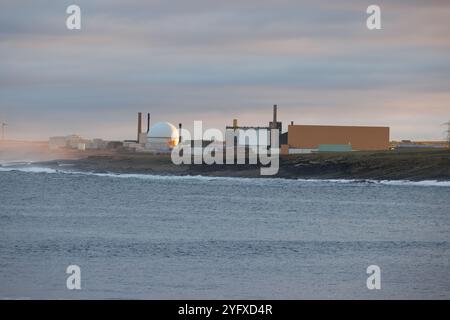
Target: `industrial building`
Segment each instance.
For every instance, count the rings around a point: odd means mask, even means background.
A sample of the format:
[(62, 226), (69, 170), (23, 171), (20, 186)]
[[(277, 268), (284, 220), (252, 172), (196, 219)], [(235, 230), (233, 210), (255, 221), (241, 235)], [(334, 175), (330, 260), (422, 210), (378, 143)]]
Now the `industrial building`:
[(50, 150), (54, 150), (62, 148), (79, 149), (85, 144), (85, 140), (81, 137), (78, 135), (73, 135), (62, 136), (58, 136), (50, 137), (48, 143)]
[[(254, 147), (255, 146), (270, 146), (271, 136), (271, 129), (275, 129), (279, 131), (279, 137), (281, 137), (282, 126), (281, 122), (277, 121), (277, 105), (273, 105), (273, 120), (269, 122), (268, 126), (238, 126), (238, 119), (233, 119), (233, 126), (227, 126), (225, 134), (227, 136), (232, 136), (236, 137), (235, 144), (237, 147), (244, 146)], [(264, 141), (260, 141), (260, 136), (265, 137)], [(248, 134), (249, 130), (250, 131), (255, 134), (252, 135)], [(261, 136), (262, 131), (264, 133)]]
[[(233, 119), (233, 126), (226, 126), (225, 135), (226, 140), (233, 139), (236, 152), (248, 152), (248, 150), (257, 151), (257, 146), (265, 146), (270, 147), (271, 135), (271, 129), (279, 130), (279, 140), (280, 154), (291, 154), (321, 152), (342, 152), (372, 150), (389, 150), (390, 146), (389, 136), (390, 132), (390, 127), (362, 126), (304, 125), (294, 125), (293, 121), (282, 134), (282, 122), (278, 121), (277, 114), (277, 105), (273, 105), (273, 119), (266, 126), (240, 126), (237, 119)], [(142, 126), (142, 113), (138, 112), (137, 140), (126, 140), (123, 145), (126, 150), (137, 152), (168, 153), (182, 140), (180, 134), (182, 126), (180, 122), (178, 129), (169, 122), (160, 122), (150, 127), (150, 113), (147, 114), (147, 130), (143, 133)]]
[(64, 136), (58, 136), (50, 137), (48, 141), (49, 150), (67, 149), (78, 150), (80, 151), (91, 150), (116, 149), (120, 147), (121, 143), (114, 141), (106, 141), (102, 139), (93, 139), (91, 140), (83, 138), (81, 136), (75, 134)]
[(175, 126), (168, 122), (158, 122), (150, 128), (150, 113), (147, 113), (147, 128), (144, 133), (142, 129), (142, 113), (138, 112), (137, 135), (137, 140), (126, 140), (123, 145), (126, 150), (137, 152), (164, 153), (168, 153), (180, 142), (181, 138), (179, 132), (181, 132), (181, 122), (178, 130)]
[(152, 126), (148, 133), (147, 138), (145, 145), (146, 149), (150, 151), (161, 152), (168, 152), (179, 143), (179, 132), (175, 126), (168, 122), (160, 122)]
[(389, 141), (390, 130), (389, 127), (359, 126), (339, 126), (317, 125), (296, 125), (292, 124), (288, 126), (287, 137), (287, 143), (281, 145), (281, 154), (307, 153), (316, 152), (351, 151), (376, 150), (388, 150), (390, 146)]
[(232, 134), (236, 136), (238, 133), (242, 133), (246, 136), (245, 132), (250, 129), (254, 130), (258, 133), (263, 130), (267, 132), (268, 141), (248, 140), (237, 139), (237, 146), (247, 145), (251, 147), (255, 145), (270, 145), (270, 129), (278, 129), (280, 134), (279, 144), (281, 154), (290, 154), (320, 152), (341, 152), (371, 150), (389, 150), (390, 144), (390, 127), (366, 126), (340, 126), (318, 125), (296, 125), (292, 122), (288, 127), (286, 132), (282, 133), (282, 122), (277, 120), (277, 105), (273, 105), (273, 119), (268, 126), (261, 127), (245, 126), (239, 126), (237, 118), (233, 120), (233, 126), (226, 126), (226, 134)]

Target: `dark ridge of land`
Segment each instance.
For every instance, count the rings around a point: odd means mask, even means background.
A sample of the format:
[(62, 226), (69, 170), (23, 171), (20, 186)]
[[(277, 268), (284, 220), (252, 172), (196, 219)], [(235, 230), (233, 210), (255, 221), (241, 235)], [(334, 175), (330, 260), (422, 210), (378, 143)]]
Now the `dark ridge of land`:
[(352, 152), (332, 153), (321, 153), (281, 156), (279, 172), (273, 176), (260, 176), (260, 166), (254, 165), (173, 165), (169, 155), (131, 154), (96, 155), (74, 160), (62, 160), (40, 163), (48, 166), (58, 168), (62, 165), (68, 165), (64, 169), (78, 170), (102, 173), (110, 172), (117, 173), (139, 173), (163, 175), (191, 175), (241, 177), (301, 178), (330, 179), (362, 179), (385, 180), (410, 180), (414, 181), (425, 180), (450, 180), (450, 149), (434, 150)]

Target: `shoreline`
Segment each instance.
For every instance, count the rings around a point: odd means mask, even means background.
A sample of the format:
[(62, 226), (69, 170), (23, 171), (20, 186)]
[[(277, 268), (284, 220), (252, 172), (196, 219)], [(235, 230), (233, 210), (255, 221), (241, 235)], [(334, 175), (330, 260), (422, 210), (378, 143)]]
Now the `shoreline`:
[(429, 180), (438, 181), (450, 181), (450, 150), (434, 150), (430, 151), (386, 151), (364, 152), (329, 153), (280, 156), (280, 166), (278, 174), (271, 176), (260, 176), (260, 166), (247, 164), (239, 165), (195, 165), (191, 164), (173, 165), (169, 155), (131, 154), (94, 155), (74, 159), (67, 159), (33, 162), (33, 165), (54, 169), (66, 168), (70, 170), (95, 173), (128, 174), (147, 174), (167, 176), (190, 176), (223, 177), (257, 178), (314, 179), (377, 180), (375, 181), (390, 180), (425, 181)]
[(361, 185), (368, 186), (372, 185), (399, 186), (434, 187), (450, 187), (450, 180), (385, 180), (363, 179), (348, 179), (344, 178), (338, 179), (316, 178), (298, 178), (292, 177), (288, 178), (280, 177), (273, 178), (261, 176), (257, 177), (238, 176), (186, 175), (162, 174), (136, 173), (120, 173), (108, 172), (102, 173), (98, 172), (67, 170), (61, 167), (55, 168), (36, 166), (30, 163), (29, 167), (12, 165), (8, 166), (4, 166), (0, 165), (0, 172), (19, 172), (37, 174), (59, 174), (79, 176), (95, 176), (104, 178), (121, 179), (160, 180), (181, 180), (185, 179), (189, 180), (208, 181), (237, 181), (255, 184), (264, 184), (278, 181), (286, 183), (290, 182), (307, 183), (325, 183), (335, 185), (343, 184), (344, 185)]

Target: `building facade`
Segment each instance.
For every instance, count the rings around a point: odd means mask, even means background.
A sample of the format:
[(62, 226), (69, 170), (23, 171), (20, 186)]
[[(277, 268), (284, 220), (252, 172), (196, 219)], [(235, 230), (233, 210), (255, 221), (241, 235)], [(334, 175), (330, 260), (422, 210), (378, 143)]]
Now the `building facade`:
[(363, 150), (389, 150), (389, 138), (390, 132), (389, 127), (357, 126), (337, 126), (315, 125), (288, 125), (287, 149), (291, 153), (307, 153), (317, 151), (324, 145), (349, 145), (348, 150), (352, 150), (356, 151)]

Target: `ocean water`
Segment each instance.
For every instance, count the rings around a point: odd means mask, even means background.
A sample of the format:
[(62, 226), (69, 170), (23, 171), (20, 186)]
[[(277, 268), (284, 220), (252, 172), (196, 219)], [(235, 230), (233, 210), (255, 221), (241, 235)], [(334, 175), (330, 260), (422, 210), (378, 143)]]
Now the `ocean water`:
[[(450, 182), (373, 181), (254, 179), (98, 174), (61, 171), (29, 166), (21, 167), (0, 167), (0, 298), (51, 298), (74, 299), (88, 298), (183, 299), (390, 299), (450, 299)], [(81, 290), (67, 290), (66, 285), (66, 267), (77, 264), (81, 269)], [(378, 265), (381, 269), (381, 290), (368, 290), (366, 269), (369, 265)]]

